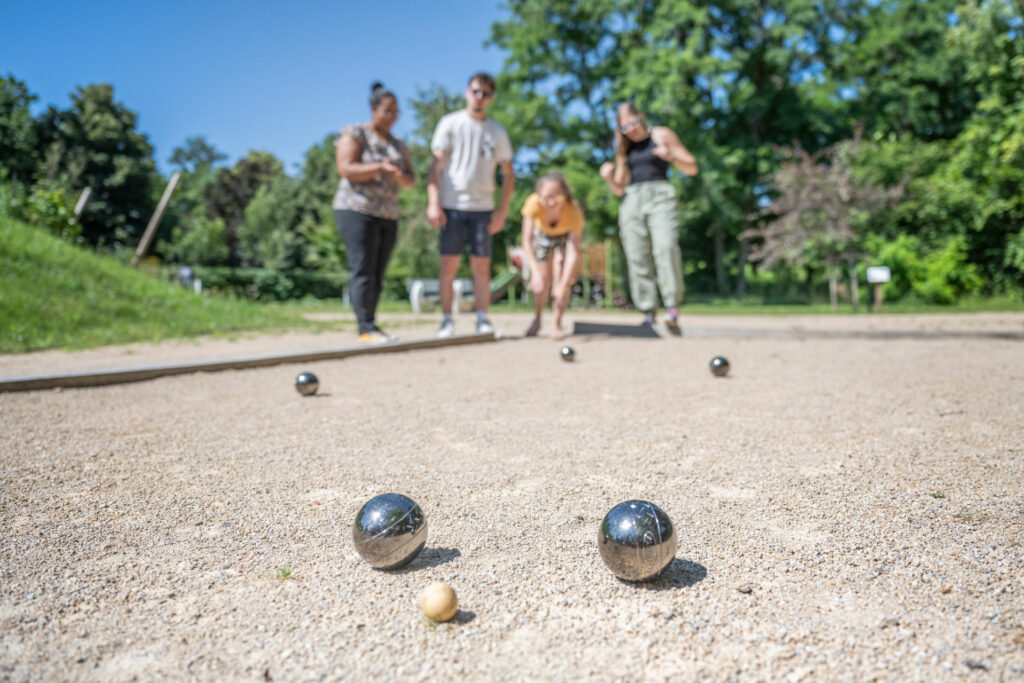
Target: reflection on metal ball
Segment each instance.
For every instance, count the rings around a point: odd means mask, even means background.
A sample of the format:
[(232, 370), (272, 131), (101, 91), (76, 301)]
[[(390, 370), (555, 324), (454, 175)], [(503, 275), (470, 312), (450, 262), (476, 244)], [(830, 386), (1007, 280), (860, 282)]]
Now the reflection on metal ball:
[(729, 371), (730, 365), (728, 360), (724, 357), (720, 356), (715, 356), (710, 362), (710, 368), (712, 373), (717, 377), (725, 377)]
[(575, 357), (575, 352), (573, 348), (568, 346), (564, 346), (566, 347), (562, 347), (560, 352), (562, 360), (567, 361), (573, 361)]
[(353, 541), (358, 554), (373, 567), (379, 569), (396, 569), (404, 566), (413, 560), (425, 546), (427, 535), (427, 520), (419, 505), (402, 494), (388, 493), (376, 496), (363, 505), (356, 516), (353, 528)]
[(318, 391), (319, 383), (317, 378), (313, 373), (307, 372), (303, 372), (296, 377), (295, 384), (296, 390), (303, 396), (309, 396), (314, 394)]
[(630, 500), (617, 505), (608, 512), (601, 523), (598, 540), (600, 554), (605, 563), (617, 577), (630, 581), (643, 581), (655, 578), (670, 564), (677, 551), (677, 540), (674, 528), (667, 514), (653, 503), (639, 500)]

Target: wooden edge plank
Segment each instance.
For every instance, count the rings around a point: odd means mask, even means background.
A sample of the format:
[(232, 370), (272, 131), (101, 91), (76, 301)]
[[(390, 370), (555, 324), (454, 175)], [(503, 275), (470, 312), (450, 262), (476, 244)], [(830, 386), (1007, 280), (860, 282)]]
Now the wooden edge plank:
[(54, 375), (0, 379), (0, 393), (60, 388), (81, 388), (144, 381), (161, 377), (202, 372), (207, 372), (275, 366), (280, 364), (332, 360), (355, 356), (390, 353), (455, 346), (495, 341), (498, 337), (493, 333), (464, 335), (441, 339), (434, 338), (394, 342), (369, 346), (359, 346), (325, 350), (235, 359), (171, 365), (94, 371)]

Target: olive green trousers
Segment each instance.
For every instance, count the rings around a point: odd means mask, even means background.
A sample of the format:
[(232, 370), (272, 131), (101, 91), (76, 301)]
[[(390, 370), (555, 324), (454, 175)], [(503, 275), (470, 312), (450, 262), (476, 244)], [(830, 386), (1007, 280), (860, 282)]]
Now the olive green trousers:
[(653, 313), (658, 307), (658, 290), (665, 307), (680, 306), (683, 297), (684, 284), (678, 233), (679, 219), (678, 201), (673, 187), (669, 181), (647, 181), (627, 186), (619, 214), (620, 238), (627, 260), (631, 297), (637, 309), (646, 313)]

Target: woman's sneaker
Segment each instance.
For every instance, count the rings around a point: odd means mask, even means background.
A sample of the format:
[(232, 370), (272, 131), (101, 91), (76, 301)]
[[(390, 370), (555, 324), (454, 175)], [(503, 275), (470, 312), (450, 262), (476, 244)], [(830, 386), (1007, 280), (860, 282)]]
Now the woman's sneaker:
[(478, 320), (476, 326), (476, 330), (477, 334), (490, 334), (494, 333), (494, 329), (491, 323), (487, 318), (483, 318)]
[(453, 337), (455, 333), (453, 320), (444, 320), (442, 323), (437, 333), (437, 338), (449, 338)]
[(365, 344), (381, 344), (393, 341), (393, 338), (378, 330), (374, 330), (365, 333), (361, 333), (358, 338), (359, 342)]

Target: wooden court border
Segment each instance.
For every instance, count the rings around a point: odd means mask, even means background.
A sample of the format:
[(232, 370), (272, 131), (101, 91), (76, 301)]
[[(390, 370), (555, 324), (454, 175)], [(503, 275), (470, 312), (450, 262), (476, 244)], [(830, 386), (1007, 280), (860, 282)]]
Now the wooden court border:
[(333, 360), (356, 356), (391, 353), (456, 346), (496, 341), (498, 337), (493, 333), (455, 336), (443, 339), (432, 338), (316, 351), (194, 363), (109, 370), (6, 379), (0, 380), (0, 393), (61, 388), (84, 388), (144, 381), (162, 377), (203, 372), (214, 372), (275, 366), (281, 364)]

